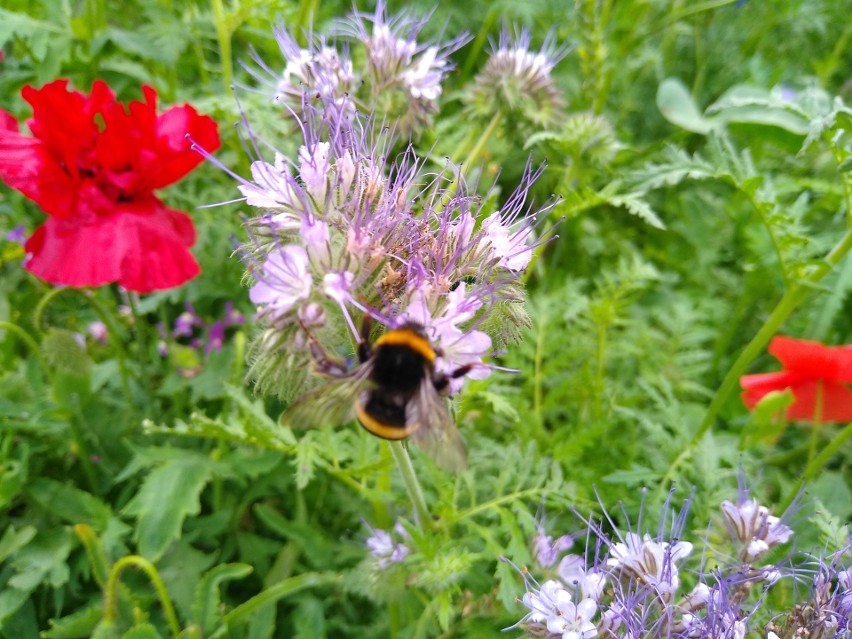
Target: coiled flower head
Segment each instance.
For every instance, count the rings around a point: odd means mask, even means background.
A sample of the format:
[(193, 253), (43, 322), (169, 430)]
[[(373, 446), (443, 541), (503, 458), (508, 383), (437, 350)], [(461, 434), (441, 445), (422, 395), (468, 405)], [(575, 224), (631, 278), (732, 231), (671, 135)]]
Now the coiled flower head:
[(530, 50), (531, 39), (530, 34), (525, 28), (515, 28), (513, 32), (504, 27), (485, 65), (476, 76), (473, 85), (465, 98), (469, 111), (477, 116), (489, 118), (500, 112), (511, 116), (507, 119), (524, 128), (535, 130), (551, 127), (561, 119), (566, 103), (551, 74), (556, 65), (570, 50), (566, 43), (556, 43), (552, 32), (548, 34), (538, 52)]

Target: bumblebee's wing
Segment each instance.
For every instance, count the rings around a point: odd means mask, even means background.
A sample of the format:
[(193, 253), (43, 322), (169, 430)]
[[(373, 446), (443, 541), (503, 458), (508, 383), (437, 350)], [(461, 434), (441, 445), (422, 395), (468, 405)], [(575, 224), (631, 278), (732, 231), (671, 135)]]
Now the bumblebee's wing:
[(363, 364), (347, 375), (335, 378), (303, 394), (284, 411), (279, 420), (282, 425), (298, 428), (321, 427), (327, 425), (338, 426), (354, 420), (354, 404), (360, 393), (370, 387), (369, 374), (369, 364)]
[(407, 405), (407, 423), (420, 425), (412, 432), (411, 439), (436, 461), (438, 465), (453, 472), (459, 472), (467, 468), (467, 458), (462, 438), (448, 410), (446, 401), (435, 389), (431, 379), (427, 377), (421, 384), (415, 396)]

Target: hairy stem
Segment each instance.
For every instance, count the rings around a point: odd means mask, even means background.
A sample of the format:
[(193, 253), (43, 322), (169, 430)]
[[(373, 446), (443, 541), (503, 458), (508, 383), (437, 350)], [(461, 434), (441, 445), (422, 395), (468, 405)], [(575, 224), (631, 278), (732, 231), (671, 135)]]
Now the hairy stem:
[(399, 469), (408, 492), (412, 505), (415, 517), (415, 523), (421, 527), (426, 528), (430, 526), (431, 522), (431, 516), (426, 505), (425, 499), (408, 453), (402, 443), (398, 441), (389, 441), (388, 443), (392, 455)]
[(163, 582), (156, 569), (152, 563), (140, 556), (133, 555), (123, 557), (116, 562), (110, 572), (105, 591), (104, 620), (111, 625), (115, 623), (118, 611), (117, 601), (121, 574), (126, 568), (131, 567), (137, 568), (146, 574), (155, 590), (162, 607), (172, 635), (176, 638), (181, 632), (177, 617)]

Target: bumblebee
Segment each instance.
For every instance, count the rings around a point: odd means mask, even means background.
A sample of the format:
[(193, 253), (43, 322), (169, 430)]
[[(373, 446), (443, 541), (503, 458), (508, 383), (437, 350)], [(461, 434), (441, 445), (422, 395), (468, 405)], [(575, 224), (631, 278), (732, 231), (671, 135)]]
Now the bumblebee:
[(365, 320), (357, 350), (358, 365), (350, 370), (342, 363), (328, 356), (316, 340), (310, 337), (310, 347), (319, 373), (331, 379), (300, 397), (281, 416), (281, 423), (297, 427), (345, 423), (354, 416), (364, 429), (380, 438), (395, 441), (410, 438), (441, 466), (452, 471), (462, 471), (467, 465), (465, 450), (461, 437), (447, 407), (447, 393), (451, 380), (468, 374), (472, 365), (463, 366), (448, 374), (437, 373), (434, 360), (441, 354), (432, 346), (421, 325), (410, 322), (386, 332), (373, 342), (369, 342), (370, 322)]

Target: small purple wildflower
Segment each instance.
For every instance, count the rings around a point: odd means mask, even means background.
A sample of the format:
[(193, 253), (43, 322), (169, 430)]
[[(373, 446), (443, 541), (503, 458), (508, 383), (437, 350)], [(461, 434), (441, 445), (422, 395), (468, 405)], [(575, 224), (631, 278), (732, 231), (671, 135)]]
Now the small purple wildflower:
[(225, 309), (223, 319), (224, 327), (240, 326), (245, 324), (245, 316), (238, 310), (234, 306), (232, 302), (228, 300), (225, 305)]
[(203, 321), (196, 313), (193, 306), (190, 302), (186, 302), (185, 307), (185, 311), (178, 316), (175, 320), (173, 330), (173, 335), (177, 337), (189, 337), (192, 335), (194, 328), (203, 325)]
[(392, 564), (400, 562), (410, 554), (410, 549), (403, 542), (408, 540), (408, 533), (401, 524), (397, 523), (392, 531), (387, 531), (380, 529), (374, 528), (365, 523), (371, 533), (364, 543), (375, 561), (377, 567), (382, 570), (387, 568)]
[(208, 328), (207, 335), (207, 341), (204, 350), (205, 354), (208, 354), (213, 351), (221, 351), (224, 343), (226, 325), (222, 320), (215, 322)]
[(24, 245), (26, 241), (26, 235), (25, 228), (24, 224), (20, 224), (7, 232), (4, 237), (7, 241), (16, 243), (22, 245)]
[(563, 535), (554, 540), (554, 538), (546, 533), (544, 521), (540, 521), (537, 525), (537, 531), (531, 542), (533, 557), (540, 566), (544, 568), (548, 568), (554, 565), (559, 559), (561, 555), (572, 547), (574, 540), (571, 535)]

